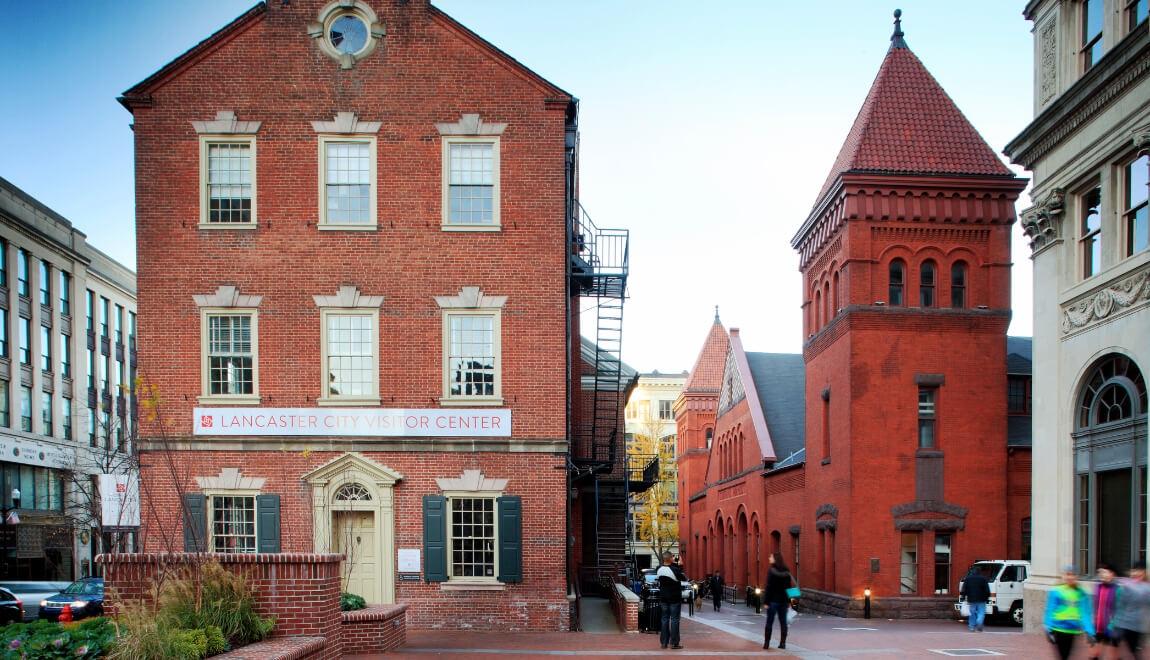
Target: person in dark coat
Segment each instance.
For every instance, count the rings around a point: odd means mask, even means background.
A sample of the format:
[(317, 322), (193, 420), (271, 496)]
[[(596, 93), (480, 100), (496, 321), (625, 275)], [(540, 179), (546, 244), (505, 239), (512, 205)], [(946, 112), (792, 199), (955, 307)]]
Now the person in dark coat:
[(982, 632), (984, 623), (987, 604), (990, 596), (990, 589), (988, 581), (977, 568), (972, 568), (961, 584), (960, 595), (964, 595), (969, 609), (968, 628), (971, 632)]
[(769, 557), (769, 569), (765, 581), (766, 586), (764, 597), (767, 607), (767, 615), (764, 636), (763, 648), (767, 649), (772, 636), (775, 617), (779, 620), (781, 635), (778, 648), (785, 649), (788, 632), (787, 612), (790, 606), (790, 599), (786, 591), (795, 584), (792, 576), (780, 555), (772, 553)]
[(661, 648), (681, 649), (680, 638), (680, 624), (682, 597), (682, 588), (681, 584), (682, 572), (672, 565), (672, 556), (670, 552), (665, 552), (662, 557), (663, 563), (657, 572), (659, 591), (659, 598), (661, 602), (661, 618), (660, 641)]
[(713, 609), (717, 612), (721, 610), (722, 600), (722, 593), (724, 584), (722, 576), (720, 571), (716, 571), (712, 576), (710, 585), (711, 589), (711, 594), (713, 601)]

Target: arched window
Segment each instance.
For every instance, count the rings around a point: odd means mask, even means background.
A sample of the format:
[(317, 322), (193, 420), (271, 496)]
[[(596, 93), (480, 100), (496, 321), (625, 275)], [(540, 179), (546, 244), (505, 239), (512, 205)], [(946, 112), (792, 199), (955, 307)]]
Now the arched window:
[(1144, 378), (1138, 366), (1126, 356), (1111, 354), (1100, 360), (1091, 370), (1080, 388), (1073, 435), (1075, 458), (1075, 509), (1077, 561), (1080, 572), (1092, 575), (1099, 561), (1106, 561), (1118, 566), (1129, 566), (1134, 560), (1146, 560), (1147, 512), (1147, 478), (1146, 449), (1147, 427), (1147, 392)]
[(711, 448), (713, 440), (713, 432), (714, 434), (713, 428), (707, 428), (705, 431), (706, 448), (709, 449)]
[(889, 270), (889, 282), (888, 303), (893, 306), (900, 306), (904, 305), (905, 263), (899, 259), (895, 259), (890, 263)]
[(952, 265), (951, 274), (951, 308), (966, 308), (967, 275), (967, 264), (961, 260)]
[(372, 499), (370, 494), (365, 487), (358, 483), (350, 483), (341, 487), (336, 493), (334, 499), (337, 501), (368, 501)]
[(936, 282), (936, 267), (933, 261), (927, 260), (922, 263), (920, 269), (920, 279), (919, 283), (920, 297), (920, 306), (925, 308), (936, 306), (935, 290)]
[(777, 530), (773, 530), (770, 534), (771, 541), (770, 545), (771, 553), (778, 556), (781, 555), (781, 533)]
[(833, 294), (832, 299), (832, 315), (837, 316), (838, 312), (843, 306), (840, 293), (839, 284), (839, 276), (838, 272), (834, 272), (832, 282), (833, 282), (832, 291)]
[(814, 325), (813, 330), (817, 332), (822, 327), (822, 318), (821, 314), (822, 310), (822, 301), (821, 290), (816, 290), (814, 300), (815, 298), (815, 304)]
[(825, 282), (823, 286), (823, 295), (825, 308), (824, 313), (824, 323), (828, 325), (835, 315), (834, 308), (832, 304), (832, 300), (830, 286), (830, 282)]

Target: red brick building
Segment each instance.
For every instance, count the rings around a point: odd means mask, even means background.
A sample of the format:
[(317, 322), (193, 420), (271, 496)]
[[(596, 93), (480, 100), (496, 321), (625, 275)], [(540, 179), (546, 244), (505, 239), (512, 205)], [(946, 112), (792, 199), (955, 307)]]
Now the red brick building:
[[(884, 616), (947, 614), (963, 569), (977, 558), (1022, 556), (1028, 522), (1028, 430), (1008, 420), (1008, 326), (1010, 319), (1010, 234), (1017, 197), (1026, 184), (1007, 169), (905, 43), (897, 22), (892, 44), (812, 210), (793, 239), (803, 275), (804, 347), (800, 375), (785, 376), (796, 358), (743, 352), (738, 330), (732, 330), (705, 482), (683, 492), (690, 498), (689, 554), (709, 571), (721, 568), (735, 586), (761, 582), (766, 552), (777, 550), (798, 569), (809, 606), (833, 612), (858, 611), (868, 587)], [(1011, 341), (1016, 354), (1029, 353), (1029, 340)], [(795, 407), (806, 410), (801, 430), (795, 430)], [(696, 446), (689, 428), (680, 429), (686, 447)], [(796, 389), (803, 392), (797, 406), (787, 404)]]
[[(295, 0), (261, 3), (125, 93), (121, 100), (134, 116), (138, 224), (140, 375), (155, 394), (141, 428), (144, 549), (273, 552), (343, 552), (344, 588), (377, 603), (406, 602), (409, 626), (515, 630), (565, 630), (569, 625), (565, 556), (568, 452), (581, 415), (610, 412), (580, 405), (579, 295), (622, 298), (626, 267), (601, 277), (607, 261), (592, 254), (603, 237), (577, 213), (577, 102), (570, 96), (423, 0)], [(618, 382), (620, 369), (597, 365)]]

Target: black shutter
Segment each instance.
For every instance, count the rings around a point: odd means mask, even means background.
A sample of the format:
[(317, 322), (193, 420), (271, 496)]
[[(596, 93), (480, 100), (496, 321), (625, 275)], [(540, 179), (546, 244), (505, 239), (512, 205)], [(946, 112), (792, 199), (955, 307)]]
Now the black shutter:
[(424, 552), (424, 574), (426, 582), (442, 582), (447, 581), (446, 529), (446, 498), (440, 495), (424, 495), (423, 500)]
[(204, 552), (206, 547), (206, 498), (203, 494), (195, 493), (184, 494), (185, 518), (184, 523), (184, 551), (189, 552)]
[(517, 496), (505, 496), (497, 498), (497, 504), (499, 527), (498, 533), (499, 551), (499, 571), (498, 580), (505, 583), (517, 583), (523, 581), (522, 558), (522, 511), (521, 498)]
[(277, 493), (256, 496), (257, 522), (257, 552), (262, 553), (277, 553), (281, 552), (280, 533), (280, 497)]

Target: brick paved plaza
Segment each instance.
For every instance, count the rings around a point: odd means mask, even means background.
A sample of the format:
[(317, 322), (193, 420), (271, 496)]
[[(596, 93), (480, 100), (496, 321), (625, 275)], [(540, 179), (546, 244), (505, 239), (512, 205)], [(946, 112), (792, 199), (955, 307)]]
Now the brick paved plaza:
[[(682, 651), (660, 650), (657, 635), (637, 633), (551, 633), (527, 634), (474, 633), (463, 631), (409, 631), (407, 647), (386, 657), (481, 657), (504, 656), (517, 658), (577, 656), (584, 659), (642, 656), (738, 657), (763, 656), (823, 659), (985, 657), (1034, 658), (1053, 657), (1053, 652), (1041, 636), (1023, 633), (1018, 626), (989, 625), (984, 633), (968, 633), (964, 624), (957, 621), (906, 621), (849, 619), (823, 616), (801, 616), (791, 629), (787, 651), (761, 649), (764, 616), (740, 605), (727, 605), (720, 614), (706, 609), (692, 617), (682, 617)], [(373, 656), (350, 656), (364, 660)]]

